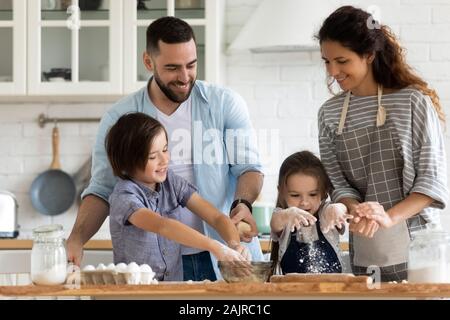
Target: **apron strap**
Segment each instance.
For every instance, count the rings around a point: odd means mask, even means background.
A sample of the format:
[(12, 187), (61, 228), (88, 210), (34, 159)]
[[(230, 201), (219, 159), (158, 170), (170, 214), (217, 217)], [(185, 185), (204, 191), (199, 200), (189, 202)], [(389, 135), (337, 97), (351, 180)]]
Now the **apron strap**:
[(349, 90), (347, 93), (344, 101), (340, 119), (337, 135), (341, 135), (342, 133), (345, 122), (346, 117), (349, 105), (350, 97), (351, 93)]
[(378, 85), (378, 94), (377, 92), (378, 100), (378, 107), (376, 121), (376, 126), (379, 127), (384, 125), (386, 120), (386, 112), (385, 108), (381, 105), (382, 89), (382, 85)]
[[(382, 93), (382, 86), (378, 84), (377, 96), (378, 102), (378, 106), (376, 120), (376, 126), (379, 127), (384, 125), (386, 120), (386, 111), (384, 107), (383, 107), (381, 103)], [(340, 119), (338, 128), (337, 135), (341, 135), (343, 131), (343, 129), (345, 122), (350, 100), (351, 93), (352, 92), (348, 91), (344, 100), (343, 106)]]

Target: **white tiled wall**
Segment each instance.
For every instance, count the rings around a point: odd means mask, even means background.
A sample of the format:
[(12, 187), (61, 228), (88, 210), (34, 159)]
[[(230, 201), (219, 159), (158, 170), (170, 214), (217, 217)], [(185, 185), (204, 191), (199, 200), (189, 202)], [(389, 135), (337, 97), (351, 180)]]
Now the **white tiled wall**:
[[(277, 172), (281, 160), (293, 152), (304, 148), (318, 153), (316, 115), (320, 106), (328, 97), (325, 81), (325, 72), (319, 53), (300, 53), (259, 54), (241, 53), (227, 56), (227, 85), (238, 91), (248, 102), (250, 114), (258, 135), (262, 157), (268, 168), (263, 191), (263, 200), (275, 201)], [(66, 213), (51, 218), (39, 214), (32, 208), (28, 193), (31, 182), (39, 173), (48, 168), (51, 161), (51, 124), (42, 129), (37, 126), (37, 117), (41, 112), (53, 117), (100, 117), (110, 104), (87, 103), (83, 104), (45, 104), (41, 103), (11, 104), (1, 103), (0, 111), (0, 188), (13, 192), (19, 200), (19, 220), (22, 236), (29, 237), (31, 228), (48, 223), (62, 223), (68, 234), (77, 216), (75, 206)], [(450, 31), (450, 2), (446, 0), (394, 0), (364, 1), (351, 1), (364, 8), (373, 3), (381, 8), (382, 20), (395, 31), (408, 51), (408, 60), (439, 93), (450, 123)], [(73, 175), (89, 155), (98, 124), (60, 124), (61, 138), (61, 161), (64, 170)], [(261, 0), (227, 0), (226, 30), (228, 42), (232, 41)], [(109, 236), (106, 222), (96, 237), (105, 238)], [(444, 220), (450, 231), (450, 208), (445, 211)], [(446, 133), (447, 152), (450, 157), (450, 128)]]
[[(257, 132), (263, 129), (267, 130), (272, 128), (279, 130), (279, 154), (269, 152), (263, 155), (268, 163), (273, 163), (274, 157), (278, 154), (278, 163), (273, 167), (277, 169), (284, 158), (295, 151), (306, 148), (318, 154), (317, 128), (317, 112), (322, 103), (329, 97), (325, 83), (325, 69), (319, 52), (307, 53), (276, 53), (254, 54), (244, 52), (227, 55), (227, 85), (241, 93), (248, 102), (250, 114)], [(450, 0), (413, 0), (361, 1), (340, 1), (341, 5), (350, 4), (366, 9), (371, 5), (376, 5), (381, 9), (381, 21), (389, 26), (399, 36), (403, 46), (407, 49), (407, 60), (439, 94), (450, 123), (450, 31)], [(230, 44), (261, 1), (227, 0), (227, 40)], [(276, 196), (277, 172), (270, 171), (265, 180), (263, 192), (263, 200), (274, 201)], [(443, 216), (446, 227), (450, 231), (450, 208), (447, 208)], [(450, 134), (448, 128), (446, 135), (447, 153), (450, 157)]]

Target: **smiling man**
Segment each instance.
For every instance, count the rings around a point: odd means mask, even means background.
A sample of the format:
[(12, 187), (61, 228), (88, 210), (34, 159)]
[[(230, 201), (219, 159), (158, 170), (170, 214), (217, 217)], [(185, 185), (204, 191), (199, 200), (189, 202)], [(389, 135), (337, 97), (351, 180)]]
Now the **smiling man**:
[[(174, 17), (163, 17), (153, 22), (147, 29), (147, 45), (143, 57), (144, 66), (153, 74), (147, 86), (117, 102), (102, 118), (93, 152), (92, 178), (88, 187), (82, 195), (83, 199), (73, 230), (67, 242), (69, 260), (80, 264), (82, 256), (82, 247), (99, 229), (109, 213), (108, 199), (116, 182), (105, 152), (105, 137), (109, 129), (123, 114), (131, 112), (143, 112), (159, 120), (167, 130), (171, 155), (170, 168), (197, 187), (200, 195), (212, 203), (222, 212), (229, 215), (236, 224), (243, 220), (251, 225), (251, 230), (243, 234), (241, 239), (248, 246), (254, 261), (263, 260), (261, 249), (257, 237), (257, 230), (255, 221), (251, 214), (252, 205), (262, 188), (263, 176), (258, 154), (252, 135), (252, 127), (244, 100), (236, 92), (197, 80), (197, 54), (195, 37), (192, 29), (186, 22)], [(184, 280), (200, 281), (205, 279), (214, 280), (220, 276), (217, 265), (208, 252), (203, 252), (187, 247), (182, 247)], [(216, 232), (185, 208), (179, 207), (175, 209), (184, 223), (210, 237), (221, 240)], [(250, 138), (244, 141), (240, 138), (244, 135)]]

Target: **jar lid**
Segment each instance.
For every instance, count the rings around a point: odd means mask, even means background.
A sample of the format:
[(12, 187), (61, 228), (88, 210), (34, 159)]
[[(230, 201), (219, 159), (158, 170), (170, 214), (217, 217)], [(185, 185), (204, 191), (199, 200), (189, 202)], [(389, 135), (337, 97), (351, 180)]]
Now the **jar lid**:
[(48, 225), (40, 226), (36, 228), (33, 229), (33, 235), (39, 237), (43, 236), (44, 237), (53, 238), (57, 238), (62, 236), (63, 232), (63, 226), (59, 224), (51, 224), (53, 225)]

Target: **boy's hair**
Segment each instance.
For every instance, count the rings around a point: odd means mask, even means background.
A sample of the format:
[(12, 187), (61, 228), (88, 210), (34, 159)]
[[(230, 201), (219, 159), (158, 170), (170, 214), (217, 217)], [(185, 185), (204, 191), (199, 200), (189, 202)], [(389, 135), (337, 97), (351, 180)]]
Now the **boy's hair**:
[(331, 182), (321, 161), (312, 153), (308, 151), (301, 151), (293, 154), (286, 158), (281, 165), (279, 173), (278, 186), (279, 189), (276, 207), (285, 208), (287, 205), (282, 196), (283, 189), (286, 187), (287, 180), (291, 175), (301, 173), (316, 178), (318, 182), (319, 191), (320, 191), (322, 199), (326, 199), (332, 188)]
[(172, 44), (188, 42), (193, 38), (195, 43), (195, 36), (192, 28), (189, 24), (184, 21), (180, 19), (175, 17), (168, 16), (166, 17), (162, 17), (156, 20), (149, 25), (146, 32), (146, 49), (148, 54), (159, 54), (159, 40), (165, 43)]
[(146, 165), (148, 161), (151, 145), (154, 139), (160, 132), (164, 132), (167, 139), (167, 133), (161, 123), (155, 119), (143, 113), (129, 113), (120, 117), (116, 123), (110, 129), (105, 140), (105, 146), (107, 153), (114, 175), (124, 179), (130, 179), (137, 169), (145, 170)]

